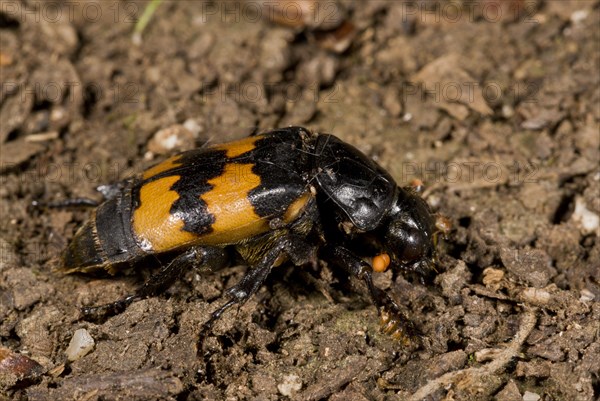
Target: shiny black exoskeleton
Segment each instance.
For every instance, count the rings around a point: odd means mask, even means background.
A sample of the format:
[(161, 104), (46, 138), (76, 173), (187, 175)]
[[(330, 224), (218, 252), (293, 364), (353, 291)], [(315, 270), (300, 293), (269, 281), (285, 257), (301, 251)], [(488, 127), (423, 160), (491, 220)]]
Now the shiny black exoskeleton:
[[(205, 327), (209, 327), (231, 305), (243, 303), (260, 288), (273, 267), (289, 261), (298, 266), (323, 259), (365, 282), (382, 318), (383, 331), (395, 337), (407, 340), (413, 333), (412, 326), (389, 296), (373, 284), (372, 272), (385, 270), (390, 266), (401, 271), (424, 273), (433, 267), (435, 256), (435, 219), (424, 200), (411, 189), (399, 187), (388, 172), (355, 148), (332, 135), (312, 133), (302, 127), (290, 127), (253, 136), (239, 141), (198, 149), (177, 155), (147, 170), (139, 177), (102, 189), (108, 200), (98, 206), (91, 218), (76, 234), (63, 256), (63, 269), (70, 273), (103, 270), (113, 274), (124, 266), (138, 268), (150, 257), (170, 255), (172, 259), (133, 295), (109, 305), (110, 309), (121, 309), (134, 300), (159, 293), (186, 269), (195, 266), (204, 266), (215, 269), (238, 260), (250, 267), (240, 282), (228, 290), (229, 301), (214, 312)], [(86, 313), (95, 312), (106, 307), (86, 308)], [(81, 200), (82, 204), (90, 205), (89, 200)]]

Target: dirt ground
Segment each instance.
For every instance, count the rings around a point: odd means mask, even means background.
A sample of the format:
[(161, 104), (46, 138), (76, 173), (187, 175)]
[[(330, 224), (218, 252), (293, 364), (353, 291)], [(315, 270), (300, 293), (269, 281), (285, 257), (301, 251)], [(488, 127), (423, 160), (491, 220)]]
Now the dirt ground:
[[(600, 211), (600, 10), (599, 1), (331, 1), (237, 2), (163, 1), (139, 38), (132, 35), (147, 1), (60, 2), (0, 1), (0, 61), (2, 89), (0, 95), (0, 399), (26, 400), (489, 400), (595, 400), (600, 396), (600, 244), (598, 222)], [(133, 303), (124, 312), (99, 323), (83, 320), (81, 306), (107, 303), (132, 292), (149, 272), (112, 277), (63, 276), (51, 271), (57, 257), (89, 212), (31, 208), (31, 201), (52, 201), (81, 196), (99, 199), (95, 187), (129, 177), (176, 151), (242, 137), (254, 131), (300, 124), (320, 132), (332, 132), (379, 161), (403, 186), (418, 177), (426, 183), (424, 195), (433, 209), (449, 218), (454, 227), (440, 247), (439, 274), (425, 282), (389, 272), (375, 278), (405, 309), (424, 335), (419, 344), (404, 346), (379, 332), (379, 322), (364, 285), (324, 265), (318, 270), (278, 268), (257, 295), (241, 308), (228, 311), (198, 349), (199, 328), (222, 302), (223, 291), (243, 276), (243, 266), (210, 273), (190, 271), (161, 296)], [(77, 329), (85, 329), (95, 343), (88, 353), (71, 362), (64, 354)]]

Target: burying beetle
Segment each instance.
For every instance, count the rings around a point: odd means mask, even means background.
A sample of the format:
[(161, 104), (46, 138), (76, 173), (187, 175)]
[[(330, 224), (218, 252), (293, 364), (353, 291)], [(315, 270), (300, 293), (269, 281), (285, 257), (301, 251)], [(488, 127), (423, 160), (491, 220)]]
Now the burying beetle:
[(62, 270), (70, 273), (102, 270), (112, 274), (128, 267), (138, 268), (150, 257), (172, 255), (172, 259), (131, 295), (108, 305), (84, 308), (84, 313), (89, 315), (101, 310), (121, 311), (133, 301), (158, 294), (188, 268), (202, 266), (215, 270), (238, 261), (250, 266), (241, 281), (226, 291), (230, 299), (213, 313), (202, 329), (207, 330), (231, 306), (243, 303), (258, 291), (273, 268), (289, 261), (295, 265), (315, 264), (319, 258), (364, 281), (380, 314), (382, 331), (407, 343), (414, 336), (415, 328), (389, 296), (373, 284), (372, 271), (384, 271), (390, 266), (401, 271), (424, 274), (431, 270), (435, 262), (435, 237), (444, 227), (436, 228), (436, 220), (424, 200), (410, 188), (400, 188), (388, 172), (355, 148), (332, 135), (312, 133), (301, 127), (289, 127), (253, 136), (237, 141), (185, 152), (167, 159), (143, 172), (141, 176), (101, 189), (107, 200), (99, 205), (84, 199), (64, 201), (63, 205), (97, 205), (91, 217), (77, 232), (62, 256)]

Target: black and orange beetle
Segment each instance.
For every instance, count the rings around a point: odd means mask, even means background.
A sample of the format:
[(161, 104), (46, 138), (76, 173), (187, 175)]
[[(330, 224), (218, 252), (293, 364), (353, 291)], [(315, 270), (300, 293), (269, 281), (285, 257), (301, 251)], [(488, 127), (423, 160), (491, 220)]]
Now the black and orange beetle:
[[(273, 268), (287, 261), (299, 266), (323, 260), (341, 268), (365, 282), (382, 319), (382, 330), (395, 337), (406, 339), (412, 335), (413, 327), (389, 296), (373, 284), (372, 271), (384, 271), (390, 266), (405, 271), (424, 273), (432, 268), (435, 256), (435, 219), (424, 200), (409, 188), (400, 188), (388, 172), (355, 148), (332, 135), (312, 133), (302, 127), (290, 127), (248, 137), (238, 141), (189, 151), (172, 157), (145, 171), (140, 177), (102, 188), (106, 200), (97, 206), (91, 217), (77, 232), (62, 257), (62, 268), (68, 272), (106, 271), (112, 274), (125, 267), (140, 267), (149, 257), (166, 256), (169, 261), (134, 294), (103, 308), (122, 309), (135, 300), (157, 294), (179, 276), (184, 269), (201, 265), (215, 270), (238, 260), (249, 266), (245, 276), (227, 292), (230, 299), (214, 312), (206, 324), (207, 328), (232, 305), (243, 303), (259, 289)], [(88, 313), (103, 307), (84, 309)]]

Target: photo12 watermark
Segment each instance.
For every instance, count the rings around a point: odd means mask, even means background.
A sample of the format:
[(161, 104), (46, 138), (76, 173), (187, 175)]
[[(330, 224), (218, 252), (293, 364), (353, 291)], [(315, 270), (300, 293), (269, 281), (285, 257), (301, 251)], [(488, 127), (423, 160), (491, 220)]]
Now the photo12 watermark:
[(401, 2), (401, 17), (399, 22), (404, 24), (411, 21), (418, 21), (422, 23), (471, 23), (482, 21), (489, 23), (493, 23), (502, 22), (508, 20), (519, 20), (526, 23), (539, 23), (536, 16), (539, 7), (538, 2), (534, 1), (510, 0), (467, 0), (459, 2), (453, 1), (427, 1)]
[(140, 92), (140, 84), (136, 82), (111, 83), (106, 86), (96, 82), (90, 82), (72, 81), (64, 80), (66, 81), (29, 82), (3, 81), (0, 85), (0, 97), (5, 99), (10, 96), (18, 96), (19, 101), (25, 104), (33, 101), (40, 100), (55, 104), (67, 104), (72, 103), (77, 104), (84, 100), (94, 99), (96, 101), (103, 99), (109, 101), (113, 104), (124, 103), (139, 103), (141, 95)]
[(404, 81), (399, 83), (401, 100), (406, 103), (411, 97), (417, 98), (421, 101), (429, 100), (435, 103), (454, 103), (473, 104), (481, 97), (489, 104), (494, 104), (500, 101), (507, 102), (511, 104), (524, 103), (537, 103), (541, 85), (538, 81), (506, 83), (502, 83), (491, 81), (487, 81), (482, 83), (474, 81), (450, 81), (422, 82)]
[(88, 23), (92, 23), (100, 21), (104, 19), (117, 23), (125, 23), (136, 24), (142, 9), (138, 3), (119, 1), (48, 1), (42, 0), (25, 2), (18, 0), (4, 0), (0, 2), (0, 13), (4, 14), (7, 18), (22, 24), (31, 23), (39, 23), (43, 22), (52, 24), (57, 23), (84, 21)]
[[(77, 162), (50, 163), (38, 161), (34, 161), (24, 170), (21, 163), (3, 163), (0, 167), (0, 171), (15, 172), (18, 181), (23, 184), (28, 183), (53, 183), (72, 184), (84, 182), (89, 182), (95, 184), (100, 184), (120, 181), (124, 179), (123, 174), (127, 167), (115, 162), (100, 163), (94, 162), (81, 163)], [(0, 174), (0, 185), (3, 185), (9, 181), (15, 179), (6, 174)]]
[(63, 250), (64, 244), (48, 241), (28, 241), (20, 246), (17, 253), (15, 245), (5, 241), (0, 241), (0, 266), (8, 267), (20, 265), (21, 261), (27, 261), (27, 263), (35, 263), (42, 264), (50, 260), (58, 260)]
[(237, 83), (216, 83), (211, 82), (203, 83), (199, 91), (201, 101), (206, 102), (210, 100), (215, 100), (221, 102), (226, 102), (232, 100), (238, 103), (268, 103), (273, 96), (282, 96), (284, 101), (292, 103), (304, 100), (311, 100), (315, 103), (336, 103), (340, 101), (340, 84), (336, 83), (327, 88), (323, 88), (317, 83), (306, 85), (302, 85), (292, 82), (245, 81)]
[(308, 1), (304, 0), (269, 0), (253, 1), (197, 1), (201, 16), (201, 22), (205, 23), (212, 19), (217, 19), (223, 22), (236, 23), (244, 22), (249, 23), (257, 23), (261, 21), (283, 22), (287, 25), (312, 27), (337, 25), (339, 21), (340, 4), (337, 0)]
[[(203, 24), (215, 19), (229, 23), (258, 23), (262, 21), (283, 22), (287, 25), (311, 27), (325, 27), (339, 25), (341, 4), (336, 0), (309, 1), (305, 0), (250, 0), (224, 1), (198, 0), (191, 3), (198, 12), (197, 21)], [(19, 0), (2, 0), (0, 4), (0, 12), (12, 20), (21, 23), (41, 23), (78, 22), (94, 23), (103, 20), (118, 23), (136, 24), (150, 2), (99, 1), (47, 1), (41, 0), (24, 2)], [(467, 0), (462, 2), (450, 1), (429, 1), (397, 2), (400, 9), (398, 24), (405, 24), (412, 21), (418, 21), (424, 23), (471, 23), (481, 21), (493, 23), (509, 20), (519, 20), (526, 23), (539, 23), (536, 14), (540, 5), (536, 1), (508, 0)]]
[(485, 186), (491, 186), (505, 184), (518, 185), (538, 182), (539, 167), (533, 163), (522, 163), (515, 161), (511, 164), (505, 164), (489, 161), (461, 161), (459, 162), (437, 162), (433, 163), (403, 162), (399, 168), (400, 176), (395, 178), (400, 182), (409, 182), (416, 178), (421, 179), (428, 186), (436, 184), (443, 184), (450, 187), (455, 184), (465, 185), (474, 184)]

